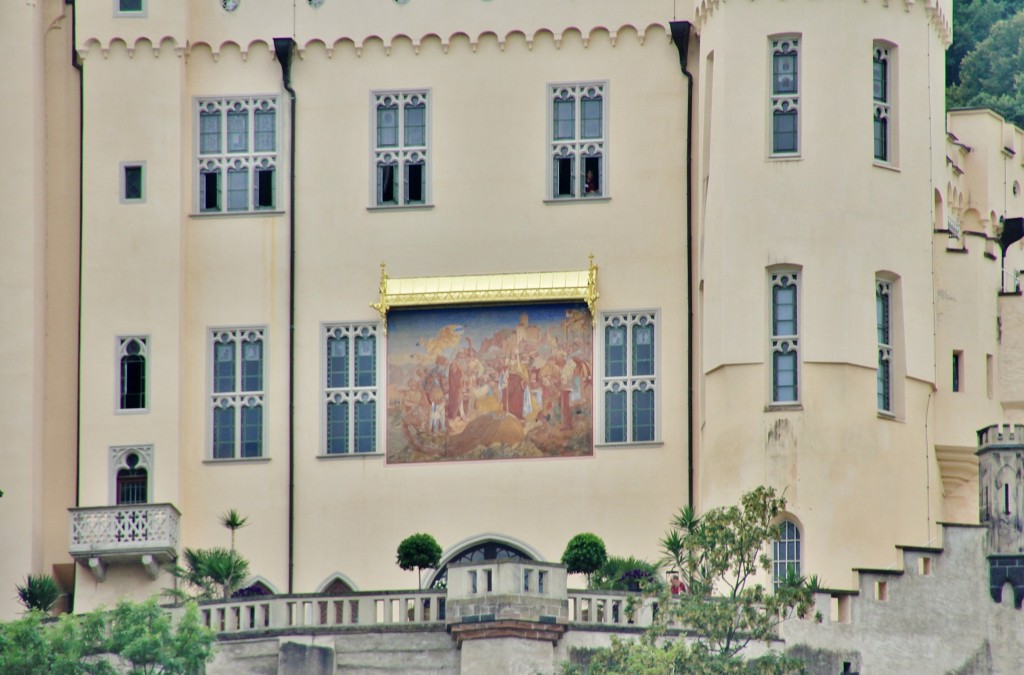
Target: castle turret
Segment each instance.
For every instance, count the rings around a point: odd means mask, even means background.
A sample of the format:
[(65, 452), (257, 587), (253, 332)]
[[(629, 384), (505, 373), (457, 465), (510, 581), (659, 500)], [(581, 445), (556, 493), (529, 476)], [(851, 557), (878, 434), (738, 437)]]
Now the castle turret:
[(1015, 607), (1020, 608), (1024, 599), (1024, 491), (1024, 425), (1016, 424), (990, 425), (978, 431), (979, 491), (979, 520), (987, 529), (986, 548), (990, 569), (990, 590), (994, 600), (1000, 601), (1003, 586), (1008, 583), (1012, 586)]

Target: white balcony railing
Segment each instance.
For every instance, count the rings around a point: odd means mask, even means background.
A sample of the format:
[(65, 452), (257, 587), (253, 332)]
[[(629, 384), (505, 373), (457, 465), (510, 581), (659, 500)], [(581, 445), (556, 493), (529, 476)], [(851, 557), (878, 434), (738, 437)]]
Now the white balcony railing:
[(444, 624), (446, 591), (429, 590), (422, 591), (356, 592), (341, 596), (303, 595), (252, 597), (227, 601), (202, 603), (200, 610), (204, 624), (221, 633), (232, 633), (256, 630), (315, 627), (368, 626), (394, 624)]
[(77, 559), (86, 563), (102, 581), (104, 564), (112, 560), (124, 560), (139, 559), (152, 575), (156, 573), (158, 563), (170, 562), (177, 557), (180, 513), (173, 504), (138, 504), (103, 507), (70, 508), (71, 516), (69, 553)]

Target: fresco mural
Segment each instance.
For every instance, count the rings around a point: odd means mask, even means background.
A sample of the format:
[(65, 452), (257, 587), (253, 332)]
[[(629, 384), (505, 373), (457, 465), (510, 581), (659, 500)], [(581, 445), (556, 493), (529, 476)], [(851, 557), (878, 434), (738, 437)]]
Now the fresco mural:
[(388, 314), (387, 361), (387, 463), (582, 456), (593, 454), (592, 393), (593, 332), (590, 312), (582, 302), (432, 309), (394, 309)]

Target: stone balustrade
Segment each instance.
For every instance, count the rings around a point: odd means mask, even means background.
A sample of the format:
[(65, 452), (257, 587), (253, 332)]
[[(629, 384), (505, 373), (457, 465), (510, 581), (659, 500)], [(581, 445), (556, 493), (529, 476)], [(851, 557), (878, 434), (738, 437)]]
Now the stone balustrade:
[(161, 564), (176, 560), (179, 543), (179, 525), (180, 513), (174, 505), (165, 503), (75, 508), (71, 509), (69, 554), (88, 567), (99, 582), (105, 579), (106, 563), (113, 561), (123, 562), (136, 560), (142, 564), (152, 578), (156, 579)]

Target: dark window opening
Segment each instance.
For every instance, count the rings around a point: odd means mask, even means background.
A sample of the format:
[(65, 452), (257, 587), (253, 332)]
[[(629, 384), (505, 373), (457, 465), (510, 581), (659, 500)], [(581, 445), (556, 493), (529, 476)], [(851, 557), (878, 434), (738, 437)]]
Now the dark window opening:
[(1010, 512), (1010, 504), (1009, 485), (1004, 483), (1004, 514), (1009, 516)]
[(148, 502), (148, 473), (145, 469), (138, 466), (139, 462), (138, 456), (133, 453), (128, 455), (125, 462), (129, 467), (118, 470), (116, 484), (116, 504), (144, 504)]
[(124, 166), (124, 191), (123, 198), (126, 200), (137, 200), (142, 199), (142, 166)]
[(584, 157), (584, 195), (601, 196), (601, 157)]
[(274, 182), (274, 169), (259, 169), (256, 171), (255, 192), (255, 198), (256, 208), (273, 208), (274, 204), (273, 184)]
[(424, 165), (421, 163), (411, 163), (405, 165), (406, 173), (406, 187), (405, 202), (408, 204), (419, 204), (424, 202)]
[(143, 8), (143, 0), (119, 0), (119, 12), (141, 12)]
[(554, 176), (555, 197), (573, 197), (573, 182), (572, 178), (573, 170), (573, 161), (569, 156), (564, 158), (555, 158), (554, 165), (555, 178)]
[(952, 392), (960, 392), (961, 361), (961, 352), (954, 352), (952, 358)]
[(874, 121), (874, 156), (876, 160), (887, 161), (888, 132), (886, 119), (880, 117), (876, 114)]
[[(142, 409), (146, 408), (145, 391), (145, 357), (138, 353), (132, 354), (130, 353), (122, 358), (121, 365), (121, 385), (120, 408), (125, 410), (134, 409)], [(138, 349), (134, 342), (132, 346)]]
[(378, 204), (382, 205), (389, 204), (397, 204), (397, 198), (395, 186), (396, 173), (394, 164), (383, 164), (378, 166)]
[(211, 211), (220, 210), (220, 191), (219, 180), (220, 176), (219, 172), (213, 171), (205, 171), (201, 173), (201, 211)]

